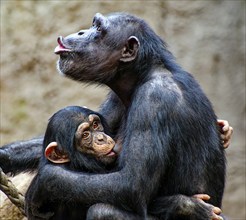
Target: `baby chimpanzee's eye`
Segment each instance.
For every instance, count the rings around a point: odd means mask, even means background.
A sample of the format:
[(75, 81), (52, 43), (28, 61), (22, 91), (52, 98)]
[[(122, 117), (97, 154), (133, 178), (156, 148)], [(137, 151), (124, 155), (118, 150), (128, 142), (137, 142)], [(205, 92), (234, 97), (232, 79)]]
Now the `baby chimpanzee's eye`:
[(87, 139), (89, 137), (90, 133), (87, 131), (88, 132), (84, 132), (82, 135), (82, 138), (85, 139)]

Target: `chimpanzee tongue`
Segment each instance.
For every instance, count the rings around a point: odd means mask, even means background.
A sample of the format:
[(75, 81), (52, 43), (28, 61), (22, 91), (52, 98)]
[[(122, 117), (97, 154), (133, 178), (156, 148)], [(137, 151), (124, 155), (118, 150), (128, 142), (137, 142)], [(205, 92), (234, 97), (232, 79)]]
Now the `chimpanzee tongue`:
[(116, 152), (112, 151), (111, 151), (106, 155), (109, 156), (115, 156), (116, 154)]
[(108, 154), (107, 152), (107, 156), (112, 157), (113, 155), (113, 157), (117, 156), (117, 153), (113, 150), (111, 150)]
[(58, 46), (55, 48), (54, 52), (55, 54), (59, 54), (63, 52), (71, 52), (71, 50), (65, 47), (62, 41), (62, 37), (60, 37), (62, 36), (58, 37), (57, 42), (58, 42)]

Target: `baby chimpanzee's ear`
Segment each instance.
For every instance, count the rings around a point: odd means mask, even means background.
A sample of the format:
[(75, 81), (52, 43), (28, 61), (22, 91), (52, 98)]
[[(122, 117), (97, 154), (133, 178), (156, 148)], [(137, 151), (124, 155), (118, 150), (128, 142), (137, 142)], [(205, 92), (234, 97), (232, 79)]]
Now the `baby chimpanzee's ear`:
[(57, 142), (52, 142), (46, 147), (45, 152), (45, 157), (51, 162), (59, 164), (70, 162), (70, 160), (68, 156), (64, 151), (60, 151), (58, 148), (58, 146)]

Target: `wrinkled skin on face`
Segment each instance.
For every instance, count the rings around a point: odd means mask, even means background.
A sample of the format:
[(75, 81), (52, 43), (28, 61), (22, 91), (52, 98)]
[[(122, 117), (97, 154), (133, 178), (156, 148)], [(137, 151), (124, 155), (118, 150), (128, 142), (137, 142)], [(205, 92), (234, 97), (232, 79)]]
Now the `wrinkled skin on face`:
[(113, 149), (115, 145), (115, 143), (113, 139), (109, 136), (104, 133), (104, 129), (101, 123), (100, 118), (96, 115), (92, 114), (88, 117), (89, 121), (88, 122), (84, 122), (80, 124), (76, 132), (75, 137), (75, 141), (77, 150), (85, 154), (91, 155), (105, 164), (109, 164), (115, 161), (116, 157), (116, 155)]
[[(118, 41), (111, 32), (115, 32), (115, 36), (119, 28), (119, 27), (113, 25), (109, 18), (104, 17), (100, 14), (96, 14), (94, 18), (92, 26), (88, 29), (82, 30), (77, 33), (72, 34), (64, 38), (59, 36), (58, 41), (58, 45), (55, 50), (55, 53), (60, 55), (60, 58), (57, 64), (58, 70), (63, 74), (73, 79), (81, 81), (92, 81), (99, 82), (104, 81), (109, 81), (115, 75), (111, 73), (113, 73), (117, 70), (118, 66), (118, 62), (121, 56), (121, 51), (120, 49), (124, 46), (119, 43), (125, 40)], [(108, 28), (110, 24), (110, 29)]]
[[(50, 162), (57, 164), (65, 164), (65, 167), (72, 169), (83, 171), (86, 169), (90, 172), (101, 171), (105, 171), (105, 169), (113, 166), (119, 153), (115, 151), (115, 141), (107, 134), (110, 134), (109, 130), (104, 118), (96, 113), (89, 109), (77, 106), (69, 106), (56, 112), (51, 118), (47, 127), (44, 142), (44, 154), (46, 159)], [(44, 164), (47, 160), (43, 160)]]

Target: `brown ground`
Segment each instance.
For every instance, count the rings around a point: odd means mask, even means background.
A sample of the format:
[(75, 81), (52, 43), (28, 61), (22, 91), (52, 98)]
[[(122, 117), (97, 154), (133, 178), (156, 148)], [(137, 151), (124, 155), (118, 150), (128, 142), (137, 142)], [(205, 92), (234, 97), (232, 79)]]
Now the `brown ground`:
[[(180, 64), (187, 70), (195, 75), (212, 102), (219, 118), (227, 119), (234, 128), (233, 142), (227, 151), (228, 165), (227, 182), (223, 206), (224, 213), (232, 219), (246, 219), (245, 212), (245, 1), (121, 1), (69, 1), (1, 1), (1, 119), (1, 145), (20, 139), (27, 139), (44, 132), (47, 121), (51, 114), (63, 107), (69, 105), (85, 105), (92, 109), (96, 109), (107, 93), (107, 89), (93, 86), (87, 87), (57, 75), (55, 64), (57, 58), (53, 53), (58, 35), (67, 35), (91, 24), (92, 17), (96, 12), (107, 13), (111, 11), (126, 11), (137, 15), (145, 19), (155, 30), (158, 34), (165, 38)], [(24, 183), (22, 177), (16, 181), (17, 186)], [(0, 192), (0, 207), (3, 202), (4, 196)]]

